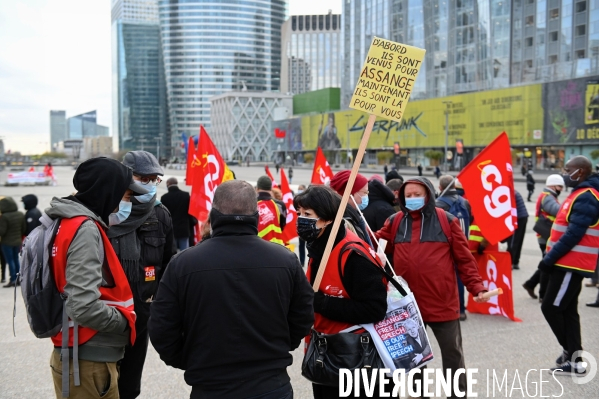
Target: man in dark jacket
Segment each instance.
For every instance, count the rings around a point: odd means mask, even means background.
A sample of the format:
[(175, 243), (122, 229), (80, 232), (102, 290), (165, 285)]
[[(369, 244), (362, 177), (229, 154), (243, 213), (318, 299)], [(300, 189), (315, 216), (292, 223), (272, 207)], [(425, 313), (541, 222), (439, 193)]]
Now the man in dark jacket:
[(526, 178), (527, 188), (528, 194), (527, 201), (531, 203), (531, 197), (534, 192), (535, 185), (536, 183), (533, 176), (533, 172), (534, 171), (530, 170), (527, 173)]
[(123, 359), (120, 363), (120, 377), (118, 382), (120, 399), (133, 399), (140, 395), (142, 373), (147, 351), (148, 341), (147, 323), (150, 315), (150, 306), (155, 296), (159, 282), (169, 261), (176, 251), (174, 242), (172, 222), (168, 209), (156, 199), (156, 189), (163, 171), (157, 160), (151, 153), (144, 151), (130, 151), (124, 156), (123, 164), (132, 170), (135, 183), (134, 191), (139, 187), (138, 192), (147, 192), (139, 196), (134, 192), (131, 196), (131, 213), (127, 219), (110, 227), (107, 234), (124, 270), (133, 294), (134, 306), (137, 317), (135, 322), (136, 330), (136, 339), (134, 345), (127, 345)]
[(168, 192), (161, 197), (162, 204), (169, 210), (172, 220), (173, 228), (173, 232), (176, 242), (178, 250), (183, 250), (189, 247), (189, 242), (190, 228), (193, 224), (192, 217), (188, 212), (190, 201), (190, 196), (188, 192), (179, 189), (177, 180), (174, 176), (167, 180), (166, 185)]
[(508, 252), (510, 252), (512, 261), (512, 267), (515, 271), (519, 269), (519, 262), (521, 254), (524, 238), (526, 231), (526, 227), (529, 215), (522, 196), (518, 191), (514, 191), (515, 195), (517, 215), (517, 227), (513, 235), (507, 239), (508, 248)]
[(313, 290), (309, 284), (296, 256), (284, 247), (258, 238), (257, 202), (254, 189), (246, 181), (234, 180), (222, 183), (215, 192), (209, 219), (213, 233), (210, 239), (175, 256), (166, 271), (160, 284), (157, 297), (152, 306), (149, 327), (152, 344), (167, 365), (185, 370), (185, 381), (192, 386), (191, 398), (237, 399), (269, 394), (269, 398), (288, 398), (293, 394), (286, 369), (293, 361), (290, 352), (298, 346), (313, 324)]
[(37, 207), (38, 202), (38, 198), (33, 194), (29, 194), (22, 197), (21, 201), (23, 202), (26, 211), (25, 215), (26, 227), (24, 236), (27, 236), (34, 229), (41, 224), (40, 219), (42, 215), (40, 211)]
[[(389, 218), (382, 229), (376, 233), (377, 238), (383, 238), (393, 245), (387, 245), (386, 252), (392, 255), (395, 272), (406, 280), (418, 303), (424, 323), (430, 326), (438, 341), (443, 361), (443, 369), (451, 369), (453, 375), (457, 369), (465, 368), (459, 317), (459, 304), (455, 268), (476, 302), (486, 302), (482, 295), (486, 290), (479, 275), (476, 261), (469, 250), (467, 240), (456, 217), (446, 212), (441, 215), (447, 219), (451, 232), (451, 239), (445, 234), (435, 206), (435, 196), (432, 184), (427, 178), (413, 178), (406, 181), (400, 190), (400, 203), (402, 210)], [(466, 388), (466, 378), (463, 373), (459, 378), (459, 387), (463, 392)], [(394, 221), (397, 216), (401, 218), (396, 228)]]
[(551, 234), (547, 244), (547, 253), (537, 267), (543, 272), (549, 274), (549, 280), (541, 307), (542, 312), (563, 350), (562, 354), (556, 360), (557, 368), (551, 369), (555, 374), (582, 375), (586, 372), (576, 352), (582, 351), (580, 318), (578, 312), (578, 297), (581, 291), (582, 281), (585, 277), (591, 277), (597, 265), (599, 246), (599, 199), (599, 176), (592, 173), (592, 164), (585, 156), (576, 156), (565, 164), (563, 178), (566, 186), (573, 189), (571, 194), (564, 200), (552, 226)]
[(22, 212), (18, 211), (17, 205), (12, 197), (5, 197), (0, 200), (0, 245), (5, 259), (9, 266), (10, 280), (4, 287), (7, 288), (14, 287), (18, 282), (16, 281), (17, 275), (20, 271), (19, 254), (22, 241), (26, 228), (25, 218)]
[[(463, 216), (454, 214), (453, 216), (457, 217), (463, 227), (463, 230), (467, 237), (472, 219), (472, 215), (470, 203), (465, 199), (459, 195), (454, 186), (456, 180), (450, 175), (445, 175), (439, 178), (439, 188), (441, 195), (436, 201), (436, 206), (447, 212), (449, 212), (452, 206), (456, 202), (461, 201), (468, 214)], [(464, 321), (467, 319), (465, 301), (464, 297), (465, 293), (465, 288), (458, 274), (457, 277), (458, 291), (460, 306), (460, 321)], [(465, 225), (466, 216), (468, 221), (467, 226)]]
[(375, 179), (368, 182), (368, 194), (369, 202), (367, 207), (363, 211), (363, 215), (372, 231), (377, 231), (382, 228), (387, 218), (394, 214), (396, 212), (393, 206), (395, 198), (394, 194), (389, 188), (379, 181)]

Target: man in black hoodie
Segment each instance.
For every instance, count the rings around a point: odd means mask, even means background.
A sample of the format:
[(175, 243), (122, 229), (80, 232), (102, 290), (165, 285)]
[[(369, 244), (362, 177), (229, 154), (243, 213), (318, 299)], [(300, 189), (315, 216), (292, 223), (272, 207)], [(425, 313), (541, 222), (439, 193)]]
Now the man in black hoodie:
[(38, 202), (38, 198), (33, 194), (29, 194), (22, 197), (21, 201), (23, 202), (26, 211), (25, 216), (26, 226), (25, 235), (27, 236), (34, 229), (42, 223), (38, 220), (42, 217), (41, 213), (37, 207)]
[(368, 183), (368, 193), (369, 201), (368, 206), (364, 209), (363, 214), (366, 221), (370, 228), (373, 232), (377, 231), (382, 228), (387, 218), (395, 213), (394, 205), (395, 197), (393, 193), (389, 188), (379, 181), (375, 179), (371, 179)]
[(212, 231), (211, 238), (173, 257), (159, 285), (157, 296), (150, 309), (151, 315), (148, 326), (153, 346), (167, 365), (185, 370), (185, 381), (192, 386), (191, 398), (210, 398), (233, 399), (252, 397), (292, 398), (292, 390), (287, 370), (293, 359), (290, 353), (298, 346), (313, 324), (313, 291), (299, 263), (297, 256), (284, 247), (258, 238), (258, 213), (256, 196), (253, 187), (245, 181), (233, 180), (222, 183), (216, 190), (209, 218)]

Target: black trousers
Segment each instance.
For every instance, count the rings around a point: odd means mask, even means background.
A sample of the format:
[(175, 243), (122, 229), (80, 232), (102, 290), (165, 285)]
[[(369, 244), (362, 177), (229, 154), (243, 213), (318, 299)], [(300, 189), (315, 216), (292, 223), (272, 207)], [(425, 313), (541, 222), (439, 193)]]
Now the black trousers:
[[(136, 322), (136, 339), (133, 346), (127, 345), (124, 356), (120, 363), (118, 386), (120, 399), (133, 399), (139, 397), (141, 390), (141, 381), (143, 369), (146, 357), (149, 338), (147, 326), (149, 318), (149, 303), (140, 304), (136, 302), (135, 307), (137, 317)], [(148, 307), (141, 312), (141, 306)]]
[(0, 251), (0, 257), (1, 275), (1, 279), (4, 280), (5, 280), (6, 276), (6, 268), (7, 264), (3, 254), (1, 250)]
[[(540, 283), (539, 294), (539, 298), (543, 298), (545, 293), (549, 277), (548, 273), (541, 272), (538, 268), (531, 277), (531, 278), (524, 283), (528, 286), (533, 289)], [(543, 244), (539, 243), (539, 246), (542, 252), (542, 256), (544, 257), (546, 250), (546, 243)]]
[[(438, 342), (441, 351), (442, 365), (443, 370), (450, 369), (453, 381), (453, 376), (458, 368), (465, 368), (465, 358), (463, 353), (462, 344), (461, 328), (459, 320), (452, 320), (454, 321), (425, 323), (433, 332)], [(461, 374), (458, 383), (460, 391), (467, 392), (467, 383), (465, 374)], [(447, 397), (450, 399), (457, 398), (457, 396), (452, 395)], [(420, 379), (422, 382), (422, 374), (419, 374)], [(420, 398), (426, 398), (423, 394)], [(422, 371), (426, 366), (421, 367)], [(414, 380), (418, 379), (416, 375)]]
[[(313, 395), (314, 399), (334, 399), (341, 398), (339, 395), (339, 386), (327, 386), (316, 384), (312, 384), (313, 390)], [(359, 398), (363, 399), (368, 398), (372, 398), (379, 399), (379, 387), (377, 384), (375, 387), (373, 396), (367, 396), (364, 392), (363, 385), (361, 385), (360, 392), (360, 396), (355, 397), (353, 391), (349, 398)], [(385, 386), (385, 387), (389, 393), (392, 389), (392, 384), (390, 384)]]
[(508, 238), (508, 251), (511, 255), (513, 265), (519, 265), (519, 262), (526, 229), (527, 222), (528, 218), (517, 218), (518, 226), (511, 238)]
[(581, 291), (583, 277), (576, 273), (560, 269), (554, 266), (549, 274), (549, 279), (547, 289), (541, 307), (544, 316), (562, 348), (570, 354), (582, 349), (580, 319), (578, 312), (578, 298)]

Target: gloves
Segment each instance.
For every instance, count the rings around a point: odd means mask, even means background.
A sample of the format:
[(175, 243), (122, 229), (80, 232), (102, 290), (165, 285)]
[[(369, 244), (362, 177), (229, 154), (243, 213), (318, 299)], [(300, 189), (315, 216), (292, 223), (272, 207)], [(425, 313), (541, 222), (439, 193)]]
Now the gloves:
[(477, 253), (480, 255), (482, 255), (484, 251), (487, 248), (481, 244), (480, 244), (477, 249)]
[(314, 294), (314, 296), (313, 307), (315, 312), (320, 313), (322, 313), (322, 309), (325, 307), (325, 303), (326, 297), (324, 293), (319, 291)]
[(552, 268), (552, 265), (550, 265), (544, 262), (544, 260), (541, 260), (539, 263), (538, 268), (541, 272), (548, 273), (550, 273)]

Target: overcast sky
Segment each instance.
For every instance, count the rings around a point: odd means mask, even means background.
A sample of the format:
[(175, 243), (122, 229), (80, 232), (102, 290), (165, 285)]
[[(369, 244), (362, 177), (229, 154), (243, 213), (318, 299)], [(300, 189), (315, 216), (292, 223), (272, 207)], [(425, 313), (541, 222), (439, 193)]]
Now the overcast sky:
[[(0, 1), (0, 136), (4, 141), (6, 150), (20, 151), (24, 154), (37, 154), (49, 150), (49, 113), (51, 109), (66, 110), (68, 117), (96, 109), (98, 113), (98, 124), (109, 126), (112, 135), (111, 23), (110, 18), (110, 0), (19, 0), (15, 1)], [(289, 0), (290, 15), (307, 14), (324, 14), (330, 9), (335, 13), (341, 13), (341, 0)]]

